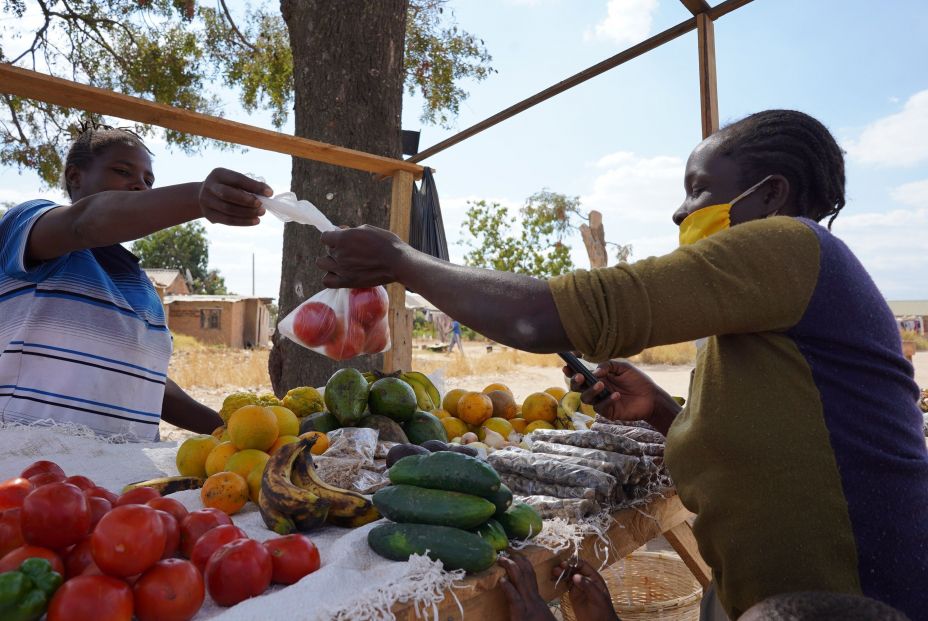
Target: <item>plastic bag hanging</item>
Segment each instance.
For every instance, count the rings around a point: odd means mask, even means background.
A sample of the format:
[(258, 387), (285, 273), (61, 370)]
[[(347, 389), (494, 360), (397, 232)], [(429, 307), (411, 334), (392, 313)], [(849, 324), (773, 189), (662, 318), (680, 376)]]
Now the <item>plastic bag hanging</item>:
[[(391, 346), (388, 319), (389, 300), (385, 287), (353, 289), (324, 289), (299, 305), (280, 321), (277, 328), (283, 336), (309, 349), (335, 360), (346, 360), (361, 354), (375, 354), (388, 350)], [(297, 200), (295, 193), (289, 192), (270, 198), (258, 197), (265, 209), (284, 221), (312, 225), (322, 232), (337, 229), (320, 210), (307, 200)]]
[(447, 261), (449, 258), (447, 242), (444, 230), (438, 194), (431, 169), (425, 167), (420, 187), (414, 185), (411, 206), (410, 245), (414, 248), (431, 256)]

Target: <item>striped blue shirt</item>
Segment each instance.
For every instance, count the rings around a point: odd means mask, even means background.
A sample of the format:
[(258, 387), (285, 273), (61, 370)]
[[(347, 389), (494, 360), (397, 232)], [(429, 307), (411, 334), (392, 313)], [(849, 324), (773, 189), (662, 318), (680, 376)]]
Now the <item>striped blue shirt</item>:
[(168, 364), (173, 349), (162, 306), (156, 292), (133, 255), (119, 245), (73, 252), (52, 260), (26, 266), (25, 259), (26, 244), (33, 224), (56, 204), (46, 200), (31, 200), (8, 211), (0, 220), (0, 408), (0, 421), (28, 423), (49, 419), (86, 425), (102, 436), (124, 434), (131, 439), (149, 441), (157, 439)]

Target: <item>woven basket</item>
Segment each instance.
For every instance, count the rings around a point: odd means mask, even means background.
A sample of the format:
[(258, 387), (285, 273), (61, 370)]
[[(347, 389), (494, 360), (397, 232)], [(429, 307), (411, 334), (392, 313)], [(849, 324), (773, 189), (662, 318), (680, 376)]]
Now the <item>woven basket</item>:
[[(622, 562), (609, 567), (601, 573), (609, 589), (616, 612), (623, 621), (698, 621), (702, 591), (698, 582), (677, 554), (661, 552), (640, 552), (633, 553)], [(576, 621), (569, 599), (569, 595), (565, 593), (561, 598), (561, 609), (564, 621)]]

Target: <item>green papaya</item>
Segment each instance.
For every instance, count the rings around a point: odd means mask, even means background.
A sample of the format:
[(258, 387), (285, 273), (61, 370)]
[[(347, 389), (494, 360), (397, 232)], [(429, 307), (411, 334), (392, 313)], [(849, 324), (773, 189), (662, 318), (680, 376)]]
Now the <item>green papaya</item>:
[(471, 529), (487, 521), (495, 511), (495, 506), (487, 500), (470, 494), (425, 488), (408, 485), (391, 485), (377, 491), (372, 499), (374, 505), (384, 517), (395, 522), (429, 524)]
[(408, 443), (409, 441), (401, 426), (396, 422), (385, 416), (375, 414), (371, 414), (361, 419), (357, 426), (365, 428), (369, 428), (377, 430), (379, 434), (379, 441), (386, 442), (394, 442), (404, 444)]
[(341, 427), (337, 418), (329, 412), (317, 412), (300, 419), (300, 427), (299, 432), (301, 435), (310, 431), (318, 431), (326, 433)]
[(342, 427), (355, 425), (364, 415), (367, 406), (369, 390), (369, 384), (362, 374), (356, 369), (350, 368), (344, 368), (335, 372), (330, 378), (325, 386), (324, 399), (326, 407), (334, 416)]
[(495, 518), (503, 527), (509, 539), (525, 540), (534, 538), (542, 529), (543, 524), (540, 516), (536, 510), (528, 504), (522, 503), (518, 503), (513, 505), (505, 512)]
[(400, 561), (407, 561), (412, 554), (425, 554), (431, 559), (441, 561), (446, 570), (463, 569), (470, 573), (476, 573), (492, 567), (498, 555), (492, 545), (476, 534), (453, 527), (421, 524), (407, 524), (387, 523), (374, 527), (368, 534), (368, 544), (377, 554), (391, 560)]
[(499, 489), (490, 496), (486, 498), (491, 501), (496, 507), (495, 516), (498, 516), (507, 511), (511, 505), (513, 500), (513, 495), (510, 489), (506, 485), (501, 483)]
[(404, 457), (391, 466), (388, 472), (391, 483), (413, 485), (426, 488), (460, 492), (490, 499), (500, 488), (500, 477), (491, 466), (477, 458), (450, 451), (441, 451), (432, 453)]
[(494, 519), (490, 519), (473, 531), (493, 546), (497, 552), (505, 550), (508, 546), (508, 538), (504, 529), (500, 523)]
[(400, 423), (410, 421), (417, 410), (417, 402), (416, 395), (412, 387), (400, 378), (394, 377), (385, 377), (376, 381), (371, 385), (368, 403), (371, 414), (384, 416)]
[(404, 430), (410, 442), (420, 445), (429, 440), (439, 440), (446, 443), (448, 442), (447, 432), (440, 419), (429, 413), (420, 410), (415, 412), (412, 416), (410, 420), (403, 425)]

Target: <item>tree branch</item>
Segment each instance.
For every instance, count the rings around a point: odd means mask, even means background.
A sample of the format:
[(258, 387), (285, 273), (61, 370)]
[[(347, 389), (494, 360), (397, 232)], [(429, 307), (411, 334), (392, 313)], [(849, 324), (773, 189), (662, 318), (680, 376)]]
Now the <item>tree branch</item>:
[(257, 53), (257, 48), (247, 40), (237, 27), (225, 2), (225, 0), (219, 0), (224, 15), (232, 30), (237, 36), (242, 44), (249, 48), (249, 49)]
[(20, 136), (20, 142), (23, 144), (29, 144), (29, 141), (22, 128), (19, 122), (18, 116), (14, 107), (11, 96), (5, 93), (3, 96), (6, 102), (11, 114), (12, 121), (16, 128)]

